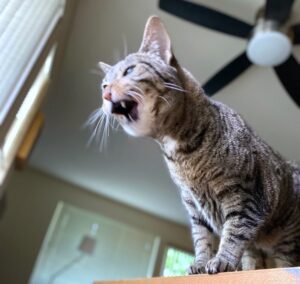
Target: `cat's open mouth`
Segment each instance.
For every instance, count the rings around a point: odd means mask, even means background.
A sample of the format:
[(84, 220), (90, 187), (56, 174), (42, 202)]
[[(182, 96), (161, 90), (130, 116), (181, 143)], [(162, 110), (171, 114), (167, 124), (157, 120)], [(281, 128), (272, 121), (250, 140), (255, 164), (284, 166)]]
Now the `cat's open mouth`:
[(116, 114), (123, 115), (130, 121), (136, 121), (138, 118), (138, 104), (136, 101), (130, 100), (123, 100), (116, 102), (112, 102), (112, 113)]

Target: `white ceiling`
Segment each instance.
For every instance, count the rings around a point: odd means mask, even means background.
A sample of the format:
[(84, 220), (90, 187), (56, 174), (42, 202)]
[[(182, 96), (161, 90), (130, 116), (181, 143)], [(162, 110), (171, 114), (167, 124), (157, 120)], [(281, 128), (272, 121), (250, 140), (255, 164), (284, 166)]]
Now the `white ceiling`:
[[(100, 78), (90, 72), (100, 60), (113, 64), (123, 53), (123, 39), (126, 38), (129, 51), (134, 52), (139, 46), (145, 22), (149, 15), (157, 14), (163, 19), (172, 38), (175, 52), (180, 62), (191, 71), (202, 82), (215, 73), (220, 67), (245, 49), (246, 41), (208, 30), (184, 21), (158, 10), (156, 0), (80, 0), (64, 61), (60, 78), (49, 95), (45, 107), (47, 121), (45, 128), (31, 159), (31, 165), (90, 190), (165, 218), (181, 223), (186, 223), (187, 219), (176, 188), (171, 181), (156, 143), (147, 139), (136, 139), (128, 137), (120, 131), (111, 133), (106, 150), (100, 154), (97, 145), (86, 147), (90, 132), (81, 128), (88, 116), (101, 102), (99, 90)], [(300, 160), (300, 110), (292, 103), (271, 69), (252, 67), (235, 81), (214, 97), (218, 100), (223, 101), (241, 113), (256, 130), (263, 137), (275, 148), (288, 158)], [(263, 0), (203, 0), (198, 2), (223, 11), (251, 23), (257, 10), (264, 2)], [(300, 11), (300, 1), (296, 1), (294, 11)], [(300, 47), (293, 51), (300, 60)], [(294, 18), (300, 22), (300, 13), (294, 13)]]

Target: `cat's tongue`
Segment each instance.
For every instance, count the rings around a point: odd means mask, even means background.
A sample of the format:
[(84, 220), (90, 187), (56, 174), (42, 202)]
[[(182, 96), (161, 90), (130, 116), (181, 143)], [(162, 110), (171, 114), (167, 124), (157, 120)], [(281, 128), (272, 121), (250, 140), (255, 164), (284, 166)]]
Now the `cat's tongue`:
[(121, 100), (123, 101), (116, 102), (112, 102), (112, 113), (123, 115), (130, 121), (136, 121), (138, 118), (138, 111), (137, 106), (138, 106), (137, 102), (129, 100)]

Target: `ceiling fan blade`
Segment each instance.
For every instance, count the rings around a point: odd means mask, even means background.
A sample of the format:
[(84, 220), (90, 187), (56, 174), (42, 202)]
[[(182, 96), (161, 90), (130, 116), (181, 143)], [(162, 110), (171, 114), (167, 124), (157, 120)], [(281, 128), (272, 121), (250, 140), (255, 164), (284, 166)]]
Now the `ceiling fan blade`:
[(187, 1), (181, 0), (159, 0), (159, 7), (163, 10), (175, 15), (186, 20), (205, 27), (213, 30), (221, 32), (238, 37), (247, 38), (252, 30), (253, 26), (240, 20), (234, 18), (217, 11), (211, 9), (204, 6)]
[(300, 69), (300, 65), (297, 61), (293, 55), (291, 55), (287, 61), (280, 65), (275, 67), (274, 68), (277, 75), (282, 84), (290, 96), (299, 107), (300, 107), (300, 83), (299, 79)]
[(291, 27), (292, 30), (294, 35), (292, 36), (294, 36), (293, 40), (294, 44), (300, 44), (300, 23), (298, 24), (297, 24)]
[(271, 20), (275, 20), (279, 22), (280, 23), (284, 23), (288, 18), (290, 14), (294, 0), (268, 0), (266, 1), (265, 12), (265, 18)]
[(246, 52), (244, 52), (234, 59), (227, 65), (224, 67), (216, 74), (205, 83), (203, 87), (207, 95), (211, 96), (213, 95), (231, 82), (235, 79), (249, 67), (253, 64), (249, 61), (249, 60), (246, 54)]

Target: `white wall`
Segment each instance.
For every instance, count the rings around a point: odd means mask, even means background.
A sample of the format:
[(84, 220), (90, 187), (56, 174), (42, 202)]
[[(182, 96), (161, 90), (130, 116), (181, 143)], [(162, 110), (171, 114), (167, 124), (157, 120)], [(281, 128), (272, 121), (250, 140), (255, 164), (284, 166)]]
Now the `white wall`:
[[(131, 208), (109, 200), (57, 179), (34, 170), (27, 170), (23, 172), (14, 172), (11, 177), (7, 185), (7, 209), (3, 217), (0, 221), (0, 283), (24, 284), (29, 279), (32, 269), (57, 202), (61, 200), (87, 210), (95, 212), (119, 221), (148, 231), (161, 236), (162, 240), (162, 245), (171, 244), (181, 247), (188, 250), (192, 250), (189, 231), (186, 227), (167, 221), (152, 216)], [(159, 273), (160, 263), (157, 263), (156, 273)], [(160, 256), (161, 258), (164, 250), (160, 250)]]

